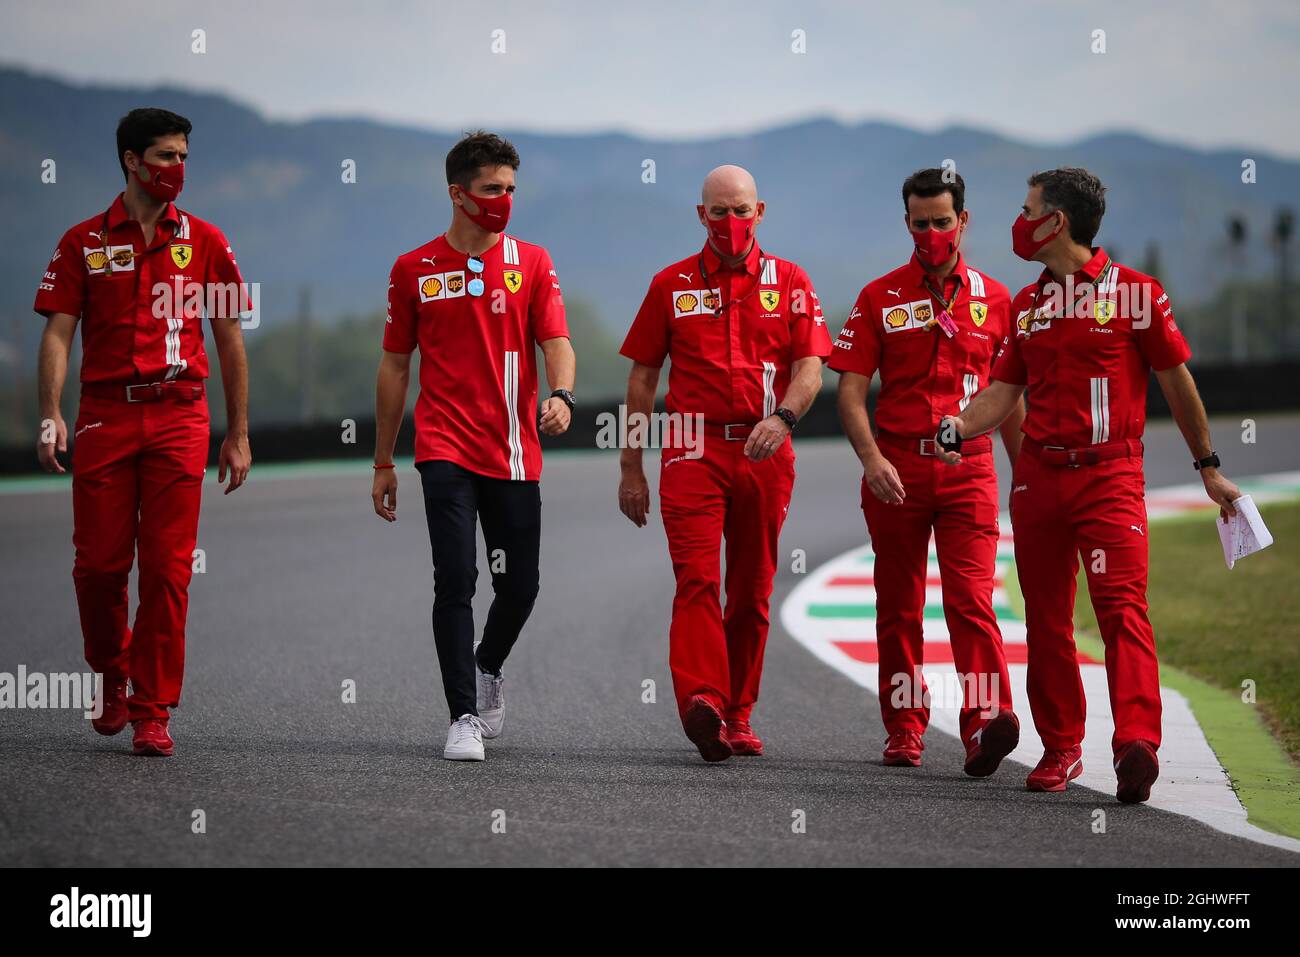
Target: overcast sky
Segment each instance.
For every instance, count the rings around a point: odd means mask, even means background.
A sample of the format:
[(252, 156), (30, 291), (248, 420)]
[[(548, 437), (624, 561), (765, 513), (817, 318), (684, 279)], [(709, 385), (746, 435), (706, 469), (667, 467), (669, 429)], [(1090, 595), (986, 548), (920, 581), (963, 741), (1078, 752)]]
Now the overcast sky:
[[(492, 126), (549, 131), (618, 130), (672, 139), (751, 130), (813, 116), (889, 120), (930, 130), (953, 124), (980, 127), (1035, 141), (1062, 142), (1102, 130), (1123, 129), (1200, 147), (1243, 146), (1300, 158), (1296, 97), (1300, 41), (1300, 4), (1292, 0), (1187, 0), (1175, 2), (1049, 0), (773, 3), (723, 0), (620, 3), (600, 2), (298, 2), (231, 0), (221, 3), (53, 0), (37, 3), (0, 0), (7, 27), (0, 36), (0, 61), (79, 81), (128, 85), (169, 83), (229, 94), (277, 119), (354, 115), (440, 129)], [(207, 53), (191, 53), (191, 31), (206, 30)], [(1092, 53), (1093, 30), (1105, 30), (1106, 53)], [(791, 52), (796, 30), (805, 36), (806, 53)], [(505, 53), (491, 50), (497, 30), (504, 31)]]

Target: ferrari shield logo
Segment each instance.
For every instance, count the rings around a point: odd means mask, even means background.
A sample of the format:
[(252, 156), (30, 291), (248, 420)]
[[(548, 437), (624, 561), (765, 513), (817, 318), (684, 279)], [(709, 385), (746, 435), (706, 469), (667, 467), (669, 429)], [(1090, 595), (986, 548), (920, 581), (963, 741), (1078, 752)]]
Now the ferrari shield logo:
[(180, 269), (184, 269), (188, 265), (192, 258), (192, 244), (186, 243), (175, 243), (170, 246), (170, 251), (171, 257), (175, 265)]
[(503, 276), (506, 287), (512, 293), (517, 292), (521, 287), (523, 278), (521, 271), (511, 269), (504, 271)]
[(1099, 324), (1104, 325), (1115, 315), (1115, 310), (1116, 302), (1108, 300), (1097, 300), (1094, 305), (1094, 315), (1096, 320)]
[(780, 301), (780, 295), (779, 291), (772, 289), (766, 289), (761, 291), (759, 297), (764, 309), (770, 312), (776, 309)]
[(970, 316), (973, 323), (976, 327), (981, 327), (985, 322), (987, 317), (988, 309), (986, 303), (970, 302)]

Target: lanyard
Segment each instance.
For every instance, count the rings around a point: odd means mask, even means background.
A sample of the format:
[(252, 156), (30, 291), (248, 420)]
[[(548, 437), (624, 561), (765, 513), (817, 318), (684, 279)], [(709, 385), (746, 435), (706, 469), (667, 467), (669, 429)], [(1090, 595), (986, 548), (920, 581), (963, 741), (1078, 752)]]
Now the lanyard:
[[(1041, 319), (1041, 310), (1039, 306), (1045, 284), (1040, 282), (1031, 305), (1031, 314), (1029, 318), (1029, 327)], [(1113, 264), (1113, 260), (1108, 257), (1101, 270), (1097, 273), (1096, 277), (1082, 284), (1085, 296), (1089, 287), (1095, 287), (1100, 280), (1106, 276)], [(1081, 296), (1076, 296), (1074, 300), (1063, 314), (1068, 313), (1072, 314), (1080, 300)], [(1047, 321), (1050, 322), (1050, 316)]]
[[(134, 259), (156, 252), (169, 246), (175, 238), (174, 234), (164, 242), (156, 246), (148, 247), (141, 252), (136, 252), (133, 248), (129, 250), (120, 250), (115, 253), (110, 253), (111, 243), (109, 237), (109, 218), (111, 207), (103, 213), (100, 235), (101, 241), (101, 250), (105, 257), (106, 262), (104, 275), (110, 274), (111, 270), (108, 264), (112, 262), (122, 265)], [(139, 281), (137, 269), (137, 286)], [(155, 227), (156, 234), (159, 227)]]
[[(937, 325), (943, 326), (943, 317), (949, 317), (948, 321), (951, 323), (950, 311), (962, 292), (962, 285), (960, 277), (958, 274), (955, 293), (945, 303), (942, 293), (934, 289), (928, 277), (924, 281), (925, 288), (932, 298), (938, 303), (943, 304), (939, 315), (933, 317), (926, 322), (924, 328), (928, 330), (933, 328)], [(944, 331), (950, 337), (954, 334), (945, 326)]]
[[(766, 260), (760, 249), (757, 275), (757, 279), (749, 291), (742, 296), (724, 303), (721, 302), (722, 291), (719, 285), (719, 304), (713, 310), (715, 318), (721, 317), (722, 313), (733, 306), (743, 303), (757, 292), (762, 284), (762, 278), (765, 266)], [(698, 266), (700, 270), (704, 291), (710, 291), (712, 286), (709, 274), (705, 266), (703, 252), (698, 258)]]

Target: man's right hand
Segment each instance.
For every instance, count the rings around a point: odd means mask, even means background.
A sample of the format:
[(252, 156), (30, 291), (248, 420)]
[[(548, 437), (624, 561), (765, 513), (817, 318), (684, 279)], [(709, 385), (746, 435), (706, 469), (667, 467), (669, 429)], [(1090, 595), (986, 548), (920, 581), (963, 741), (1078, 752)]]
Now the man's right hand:
[(871, 492), (879, 500), (887, 504), (901, 504), (905, 497), (905, 489), (894, 466), (878, 451), (875, 455), (864, 461), (864, 479)]
[(57, 412), (52, 416), (42, 420), (37, 449), (39, 462), (46, 473), (66, 473), (65, 469), (58, 459), (58, 453), (67, 453), (67, 427), (61, 415)]
[(394, 468), (375, 469), (372, 490), (372, 499), (375, 512), (378, 516), (389, 522), (395, 522), (396, 518), (398, 480)]
[(647, 516), (650, 510), (650, 494), (648, 484), (641, 463), (633, 465), (622, 465), (622, 474), (618, 491), (619, 508), (622, 513), (638, 527), (644, 527), (647, 523)]
[[(936, 433), (936, 442), (945, 441), (951, 444), (954, 439), (960, 440), (965, 428), (961, 418), (956, 416), (945, 416), (941, 420)], [(949, 450), (939, 445), (936, 454), (941, 460), (950, 465), (957, 465), (963, 460), (960, 452)]]

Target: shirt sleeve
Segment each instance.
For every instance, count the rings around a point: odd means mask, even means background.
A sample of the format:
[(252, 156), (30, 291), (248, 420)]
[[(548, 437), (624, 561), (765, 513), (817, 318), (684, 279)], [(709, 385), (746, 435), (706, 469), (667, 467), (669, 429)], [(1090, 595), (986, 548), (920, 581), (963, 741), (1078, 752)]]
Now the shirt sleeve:
[(560, 284), (549, 253), (543, 249), (539, 256), (530, 304), (530, 321), (535, 341), (539, 343), (555, 338), (569, 338), (569, 333)]
[(83, 253), (75, 230), (69, 230), (60, 240), (40, 282), (34, 304), (34, 310), (47, 318), (56, 313), (64, 313), (80, 318), (85, 304), (86, 278), (86, 268)]
[(1133, 327), (1138, 347), (1147, 364), (1156, 371), (1164, 371), (1186, 362), (1191, 356), (1191, 350), (1176, 323), (1168, 294), (1157, 281), (1151, 280), (1148, 286), (1150, 299), (1144, 299), (1145, 317), (1135, 315)]
[[(220, 284), (220, 288), (228, 291), (228, 295), (207, 297), (213, 303), (211, 319), (226, 318), (238, 318), (252, 310), (252, 304), (240, 272), (230, 243), (219, 229), (214, 226), (206, 278), (211, 282)], [(234, 314), (230, 314), (232, 306)]]
[(418, 341), (417, 330), (417, 311), (413, 284), (406, 278), (399, 259), (390, 272), (388, 291), (388, 303), (383, 342), (383, 349), (388, 352), (409, 354), (415, 350)]
[(867, 290), (864, 286), (837, 338), (828, 365), (837, 372), (849, 372), (871, 377), (879, 367), (882, 346), (878, 324), (872, 320), (873, 313)]
[(797, 265), (793, 271), (790, 285), (791, 303), (788, 313), (790, 320), (791, 348), (790, 359), (794, 361), (815, 356), (825, 359), (831, 354), (832, 347), (818, 296), (806, 272)]
[(1015, 385), (1027, 385), (1027, 371), (1020, 348), (1021, 337), (1013, 327), (994, 362), (991, 375), (992, 379)]
[(668, 354), (669, 342), (669, 323), (664, 298), (656, 283), (652, 281), (644, 300), (627, 334), (619, 353), (640, 364), (660, 368)]

